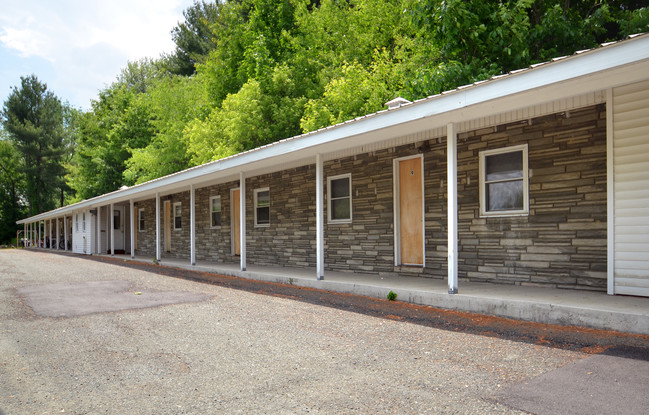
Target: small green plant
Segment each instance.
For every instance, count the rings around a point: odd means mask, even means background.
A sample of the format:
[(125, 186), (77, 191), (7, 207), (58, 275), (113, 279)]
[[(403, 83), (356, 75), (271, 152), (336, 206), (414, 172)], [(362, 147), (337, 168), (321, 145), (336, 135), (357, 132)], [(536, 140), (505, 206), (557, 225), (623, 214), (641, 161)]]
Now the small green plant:
[(293, 278), (289, 278), (289, 285), (293, 285), (294, 281)]
[(387, 299), (390, 301), (395, 301), (397, 297), (397, 294), (391, 290), (387, 295)]
[(157, 259), (155, 257), (153, 260), (153, 264), (158, 265), (159, 265), (159, 263)]

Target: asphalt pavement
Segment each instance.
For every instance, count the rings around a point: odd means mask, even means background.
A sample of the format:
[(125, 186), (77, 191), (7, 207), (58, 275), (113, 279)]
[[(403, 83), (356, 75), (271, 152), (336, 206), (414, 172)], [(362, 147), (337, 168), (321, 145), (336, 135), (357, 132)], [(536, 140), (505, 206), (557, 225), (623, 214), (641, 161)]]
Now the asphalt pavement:
[(524, 326), (523, 334), (514, 330), (471, 329), (467, 322), (481, 320), (450, 313), (446, 315), (422, 308), (340, 294), (334, 295), (291, 287), (257, 286), (254, 290), (232, 278), (211, 284), (193, 281), (188, 273), (176, 278), (167, 270), (142, 269), (52, 253), (21, 250), (0, 250), (0, 412), (6, 415), (59, 413), (84, 414), (136, 413), (141, 414), (270, 413), (286, 414), (321, 413), (454, 413), (465, 414), (574, 413), (579, 407), (591, 413), (640, 413), (648, 407), (646, 337), (601, 333), (577, 333), (556, 342), (547, 335), (555, 330), (548, 326)]

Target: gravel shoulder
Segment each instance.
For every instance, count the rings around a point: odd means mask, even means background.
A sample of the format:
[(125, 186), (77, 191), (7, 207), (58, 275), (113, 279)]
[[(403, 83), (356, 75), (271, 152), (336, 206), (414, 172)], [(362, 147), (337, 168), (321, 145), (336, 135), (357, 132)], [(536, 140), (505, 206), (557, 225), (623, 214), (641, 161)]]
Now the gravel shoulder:
[[(492, 398), (500, 390), (548, 373), (613, 346), (647, 344), (644, 338), (591, 331), (553, 336), (564, 329), (527, 323), (517, 330), (513, 321), (505, 323), (470, 315), (365, 298), (215, 276), (193, 275), (186, 271), (121, 264), (117, 262), (23, 250), (1, 250), (0, 255), (0, 408), (6, 415), (57, 413), (88, 414), (138, 413), (143, 414), (268, 413), (523, 413)], [(24, 290), (49, 284), (60, 286), (122, 280), (134, 302), (151, 293), (184, 293), (194, 300), (66, 316), (43, 316), (29, 306)]]

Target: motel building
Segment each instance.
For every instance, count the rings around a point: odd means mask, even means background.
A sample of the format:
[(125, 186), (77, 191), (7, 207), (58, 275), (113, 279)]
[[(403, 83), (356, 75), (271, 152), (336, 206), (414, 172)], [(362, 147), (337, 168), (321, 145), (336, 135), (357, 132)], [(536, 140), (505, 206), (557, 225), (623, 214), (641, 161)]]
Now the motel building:
[(398, 98), (387, 103), (387, 109), (333, 126), (291, 138), (21, 220), (33, 247), (40, 241), (52, 241), (44, 248), (88, 255), (126, 255), (136, 259), (226, 265), (244, 271), (251, 266), (302, 269), (316, 280), (326, 280), (328, 272), (441, 280), (448, 286), (447, 297), (462, 291), (462, 282), (492, 283), (500, 288), (514, 285), (605, 292), (611, 295), (649, 296), (649, 34), (642, 34), (462, 87), (413, 102)]

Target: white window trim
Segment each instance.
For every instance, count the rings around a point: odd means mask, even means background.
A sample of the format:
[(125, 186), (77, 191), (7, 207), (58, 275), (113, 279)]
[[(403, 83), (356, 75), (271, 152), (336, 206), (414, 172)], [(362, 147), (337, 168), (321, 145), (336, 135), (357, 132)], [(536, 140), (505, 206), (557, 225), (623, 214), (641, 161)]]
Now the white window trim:
[[(176, 202), (172, 204), (172, 208), (173, 216), (172, 214), (173, 222), (173, 230), (181, 230), (182, 228), (182, 202)], [(176, 227), (176, 207), (179, 206), (181, 207), (181, 216), (180, 214), (181, 222), (181, 227)]]
[(82, 232), (85, 232), (86, 230), (86, 213), (84, 210), (82, 213)]
[[(265, 187), (263, 188), (259, 188), (254, 190), (254, 221), (255, 227), (269, 227), (270, 225), (270, 196), (269, 187)], [(258, 193), (260, 193), (261, 192), (269, 192), (269, 223), (265, 224), (260, 224), (259, 225), (257, 216), (258, 202)]]
[[(529, 215), (529, 178), (528, 155), (528, 144), (512, 146), (491, 150), (486, 150), (479, 153), (479, 188), (480, 210), (480, 217), (501, 217), (524, 216)], [(485, 157), (494, 155), (515, 152), (522, 151), (523, 157), (523, 209), (519, 210), (495, 211), (491, 212), (487, 211), (485, 185)]]
[(75, 231), (78, 232), (79, 230), (79, 213), (76, 213), (75, 216)]
[(137, 219), (138, 227), (138, 232), (142, 232), (146, 230), (145, 229), (144, 227), (141, 227), (143, 220), (142, 222), (141, 217), (144, 213), (144, 208), (139, 208), (138, 211)]
[[(353, 218), (352, 201), (353, 197), (352, 192), (352, 177), (351, 173), (344, 174), (335, 176), (327, 177), (327, 209), (328, 223), (332, 224), (336, 224), (351, 223)], [(332, 202), (333, 202), (331, 190), (331, 182), (342, 178), (348, 178), (349, 182), (349, 199), (350, 217), (347, 219), (332, 219)]]
[(219, 194), (218, 196), (214, 196), (210, 197), (209, 202), (209, 220), (210, 228), (213, 229), (220, 229), (221, 227), (222, 226), (214, 225), (212, 223), (212, 217), (214, 201), (218, 199), (219, 206), (221, 207), (221, 224), (223, 220), (222, 213), (222, 208), (221, 197)]

